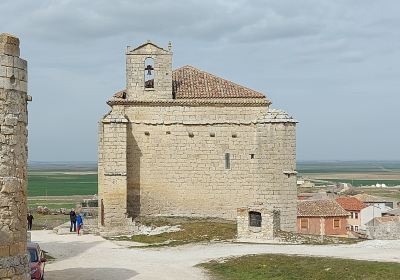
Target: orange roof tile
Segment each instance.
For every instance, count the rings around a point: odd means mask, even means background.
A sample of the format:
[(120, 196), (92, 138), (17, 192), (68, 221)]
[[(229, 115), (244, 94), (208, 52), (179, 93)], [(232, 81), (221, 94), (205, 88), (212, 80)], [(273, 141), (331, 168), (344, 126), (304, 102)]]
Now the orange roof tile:
[(184, 66), (173, 71), (173, 94), (176, 99), (187, 99), (210, 98), (266, 98), (264, 94), (261, 93), (216, 76), (191, 66)]
[(336, 198), (336, 200), (345, 210), (350, 211), (359, 211), (364, 208), (367, 207), (363, 202), (354, 197), (338, 197), (340, 198)]
[[(232, 99), (236, 98), (262, 99), (269, 101), (264, 94), (216, 76), (191, 66), (184, 66), (173, 71), (172, 84), (172, 92), (174, 99)], [(126, 89), (113, 94), (115, 98), (125, 99), (127, 91)]]

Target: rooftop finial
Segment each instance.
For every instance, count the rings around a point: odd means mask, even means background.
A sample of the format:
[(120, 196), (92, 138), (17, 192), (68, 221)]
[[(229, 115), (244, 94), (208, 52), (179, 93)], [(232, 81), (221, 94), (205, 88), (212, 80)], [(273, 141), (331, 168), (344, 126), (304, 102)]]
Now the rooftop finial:
[(168, 50), (171, 51), (172, 49), (172, 43), (173, 42), (169, 41), (168, 46)]

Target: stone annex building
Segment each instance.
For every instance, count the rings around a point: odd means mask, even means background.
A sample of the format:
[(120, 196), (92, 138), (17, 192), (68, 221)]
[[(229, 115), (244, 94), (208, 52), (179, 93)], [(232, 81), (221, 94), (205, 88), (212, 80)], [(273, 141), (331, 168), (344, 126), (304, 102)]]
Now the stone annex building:
[(296, 121), (282, 111), (269, 108), (271, 102), (264, 94), (215, 76), (191, 66), (186, 66), (173, 70), (171, 44), (166, 50), (149, 41), (135, 48), (128, 46), (126, 54), (126, 89), (117, 93), (108, 101), (111, 111), (101, 119), (99, 130), (99, 199), (100, 210), (99, 225), (101, 230), (128, 226), (135, 217), (152, 215), (171, 216), (215, 217), (235, 220), (238, 208), (253, 205), (265, 205), (280, 210), (281, 230), (296, 231), (296, 125)]

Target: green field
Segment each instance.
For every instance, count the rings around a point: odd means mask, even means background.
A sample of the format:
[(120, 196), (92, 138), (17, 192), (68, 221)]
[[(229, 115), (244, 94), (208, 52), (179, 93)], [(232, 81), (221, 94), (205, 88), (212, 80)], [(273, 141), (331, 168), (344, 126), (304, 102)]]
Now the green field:
[(327, 173), (380, 173), (384, 174), (393, 173), (400, 173), (400, 162), (381, 161), (377, 161), (343, 162), (297, 162), (297, 170), (300, 174)]
[[(339, 183), (348, 183), (355, 187), (364, 186), (369, 186), (377, 184), (377, 183), (382, 184), (387, 184), (385, 185), (389, 187), (392, 186), (400, 186), (400, 180), (367, 180), (353, 179), (355, 180), (347, 179), (322, 179), (316, 178), (316, 179), (330, 182)], [(319, 185), (323, 183), (321, 183), (316, 184)]]
[(41, 196), (59, 196), (82, 195), (90, 195), (97, 194), (97, 174), (89, 173), (88, 174), (75, 172), (58, 172), (30, 171), (28, 174), (28, 197)]
[(399, 279), (400, 271), (400, 264), (396, 263), (387, 263), (367, 261), (349, 260), (318, 257), (290, 256), (269, 254), (271, 255), (253, 255), (214, 261), (199, 265), (210, 271), (213, 276), (217, 279), (236, 280), (261, 280), (268, 279), (283, 280), (289, 279), (334, 280), (338, 279), (345, 280), (369, 280), (378, 279), (395, 280)]

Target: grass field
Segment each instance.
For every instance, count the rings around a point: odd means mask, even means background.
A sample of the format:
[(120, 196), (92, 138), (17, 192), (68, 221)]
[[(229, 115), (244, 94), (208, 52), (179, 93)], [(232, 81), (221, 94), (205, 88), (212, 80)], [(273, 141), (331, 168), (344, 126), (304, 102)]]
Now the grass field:
[(50, 230), (64, 223), (69, 221), (69, 216), (67, 215), (45, 215), (34, 213), (33, 214), (34, 218), (33, 222), (33, 226), (32, 229), (35, 230), (41, 230), (45, 229)]
[(320, 279), (333, 280), (339, 279), (344, 280), (371, 280), (376, 279), (395, 280), (399, 279), (400, 271), (400, 264), (339, 259), (328, 258), (278, 255), (268, 254), (270, 255), (252, 255), (229, 259), (222, 261), (213, 261), (199, 265), (210, 271), (210, 273), (218, 279), (233, 280), (262, 280), (267, 279), (282, 280), (301, 279), (318, 280)]
[[(370, 162), (367, 161), (363, 162), (297, 162), (297, 168), (299, 175), (314, 182), (317, 186), (338, 183), (348, 183), (355, 187), (368, 186), (372, 186), (378, 184), (385, 184), (389, 187), (400, 186), (400, 162), (394, 162), (374, 161)], [(396, 189), (391, 190), (379, 188), (367, 190), (377, 194), (386, 193), (390, 194), (390, 196), (398, 198), (398, 193)]]
[[(89, 164), (85, 163), (36, 163), (30, 165), (30, 169), (28, 175), (28, 197), (43, 196), (60, 196), (83, 195), (92, 195), (97, 193), (97, 182), (96, 165), (92, 163)], [(332, 182), (344, 182), (351, 183), (355, 186), (380, 184), (384, 183), (388, 186), (400, 185), (400, 162), (298, 162), (297, 169), (302, 176), (312, 179), (319, 179)]]
[(90, 195), (97, 194), (97, 174), (93, 172), (78, 172), (40, 171), (30, 171), (28, 177), (28, 197), (41, 196), (59, 196), (82, 195)]
[(376, 185), (377, 183), (382, 184), (387, 184), (385, 185), (389, 187), (392, 186), (400, 186), (400, 180), (393, 180), (375, 179), (371, 180), (353, 179), (346, 179), (328, 178), (316, 178), (316, 179), (325, 181), (332, 182), (348, 183), (355, 187)]
[(29, 199), (28, 202), (28, 208), (31, 209), (35, 209), (39, 206), (45, 206), (50, 209), (54, 210), (58, 210), (62, 208), (70, 209), (76, 207), (76, 202), (72, 201), (63, 201), (50, 199), (46, 200), (33, 200)]
[(323, 174), (336, 173), (365, 173), (363, 174), (374, 173), (382, 174), (395, 173), (400, 174), (400, 162), (380, 161), (340, 162), (314, 162), (311, 161), (307, 162), (297, 162), (297, 170), (301, 175), (308, 174), (312, 174), (319, 173)]
[(232, 222), (190, 218), (168, 218), (158, 217), (148, 221), (139, 221), (143, 224), (150, 226), (150, 225), (159, 227), (169, 225), (167, 226), (180, 225), (181, 230), (176, 232), (168, 232), (155, 235), (134, 235), (130, 237), (118, 237), (117, 240), (133, 241), (136, 242), (145, 243), (151, 246), (159, 247), (162, 246), (175, 246), (190, 243), (215, 241), (216, 240), (227, 240), (234, 239), (236, 235), (236, 224)]

